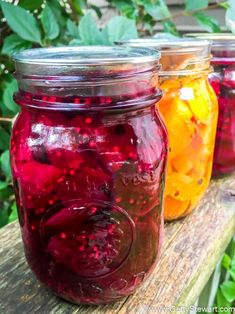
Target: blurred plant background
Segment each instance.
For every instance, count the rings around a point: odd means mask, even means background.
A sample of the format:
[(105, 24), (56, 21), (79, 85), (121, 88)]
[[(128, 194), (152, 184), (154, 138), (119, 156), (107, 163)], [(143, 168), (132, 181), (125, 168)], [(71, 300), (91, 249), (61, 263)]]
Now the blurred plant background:
[[(11, 55), (26, 48), (71, 45), (112, 45), (115, 40), (134, 38), (141, 36), (152, 36), (157, 34), (159, 29), (169, 36), (183, 36), (177, 24), (177, 18), (191, 19), (198, 23), (202, 31), (213, 32), (229, 31), (235, 33), (235, 0), (222, 1), (196, 0), (184, 0), (182, 9), (176, 13), (172, 11), (167, 0), (110, 0), (104, 1), (68, 0), (20, 0), (6, 1), (0, 0), (0, 80), (0, 227), (16, 219), (17, 215), (16, 206), (14, 200), (9, 163), (9, 143), (12, 121), (19, 109), (12, 98), (13, 94), (17, 89), (17, 85), (13, 76), (14, 66), (11, 60)], [(210, 302), (215, 302), (219, 305), (234, 305), (235, 295), (235, 241), (232, 242), (229, 255), (225, 255), (217, 271), (216, 292)], [(210, 13), (217, 8), (221, 8), (225, 23), (223, 25)]]

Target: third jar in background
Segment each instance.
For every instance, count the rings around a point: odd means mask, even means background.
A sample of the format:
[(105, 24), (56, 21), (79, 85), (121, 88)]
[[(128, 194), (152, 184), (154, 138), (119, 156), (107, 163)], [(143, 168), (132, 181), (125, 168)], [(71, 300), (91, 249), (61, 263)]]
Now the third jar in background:
[(168, 162), (165, 195), (165, 220), (173, 220), (183, 217), (190, 213), (204, 194), (210, 181), (214, 148), (218, 110), (216, 97), (208, 81), (208, 74), (210, 71), (210, 41), (204, 40), (180, 39), (163, 41), (158, 39), (142, 39), (138, 40), (132, 40), (124, 43), (133, 46), (152, 47), (161, 51), (162, 70), (160, 74), (160, 86), (164, 93), (163, 97), (158, 106), (166, 124), (169, 137), (169, 158)]
[(219, 104), (219, 116), (217, 130), (213, 168), (213, 176), (218, 177), (230, 174), (235, 171), (235, 36), (231, 34), (211, 34), (201, 33), (199, 34), (188, 34), (188, 36), (196, 36), (206, 38), (213, 40), (212, 49), (212, 64), (214, 71), (209, 75), (209, 80), (217, 96)]

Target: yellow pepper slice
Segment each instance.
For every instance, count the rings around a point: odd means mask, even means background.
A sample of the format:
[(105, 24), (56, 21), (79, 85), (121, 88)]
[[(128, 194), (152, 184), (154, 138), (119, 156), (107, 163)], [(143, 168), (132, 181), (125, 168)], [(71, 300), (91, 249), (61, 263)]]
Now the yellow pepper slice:
[(210, 105), (211, 101), (209, 98), (208, 90), (205, 90), (206, 86), (204, 80), (196, 80), (196, 79), (192, 81), (186, 84), (187, 85), (180, 89), (180, 99), (183, 100), (187, 101), (191, 110), (196, 118), (201, 122), (205, 123), (209, 123), (210, 117), (210, 110), (209, 103)]
[(169, 196), (166, 196), (165, 199), (165, 208), (167, 208), (167, 212), (165, 212), (165, 219), (168, 220), (176, 219), (178, 218), (186, 215), (190, 206), (190, 202), (188, 201), (180, 201), (173, 198)]
[[(181, 102), (180, 100), (175, 99), (168, 100), (166, 96), (158, 105), (161, 113), (165, 122), (168, 127), (167, 129), (168, 131), (170, 151), (170, 157), (172, 158), (176, 156), (184, 150), (190, 143), (195, 132), (195, 125), (191, 122), (192, 114), (188, 108), (186, 103)], [(171, 104), (169, 105), (169, 100)]]
[(189, 201), (195, 197), (197, 197), (201, 190), (204, 178), (200, 179), (196, 179), (188, 175), (183, 174), (179, 173), (175, 173), (168, 176), (166, 184), (166, 193), (173, 198), (180, 201)]
[(161, 79), (160, 85), (165, 93), (158, 106), (160, 112), (166, 125), (169, 137), (170, 152), (168, 158), (167, 172), (165, 192), (165, 206), (164, 215), (166, 220), (173, 220), (187, 215), (197, 204), (208, 186), (211, 174), (212, 162), (217, 119), (218, 110), (215, 96), (209, 86), (205, 77), (198, 78), (190, 77), (175, 77), (172, 79)]

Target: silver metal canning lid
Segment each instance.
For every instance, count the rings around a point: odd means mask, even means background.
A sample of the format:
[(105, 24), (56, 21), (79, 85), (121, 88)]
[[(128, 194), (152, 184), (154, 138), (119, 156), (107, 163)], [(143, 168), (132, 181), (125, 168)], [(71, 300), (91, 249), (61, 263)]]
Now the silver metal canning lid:
[(206, 57), (210, 52), (210, 48), (212, 41), (205, 39), (183, 38), (168, 38), (164, 39), (154, 38), (144, 38), (140, 39), (134, 39), (119, 41), (115, 44), (122, 45), (127, 45), (131, 47), (141, 47), (146, 48), (144, 47), (153, 48), (159, 50), (163, 54), (165, 53), (170, 54), (196, 52), (203, 52)]
[(188, 33), (184, 36), (191, 38), (205, 39), (213, 41), (212, 42), (212, 47), (219, 47), (223, 46), (225, 49), (224, 44), (230, 45), (226, 47), (227, 50), (235, 48), (235, 34), (229, 33)]
[(206, 72), (210, 70), (209, 61), (210, 63), (211, 41), (202, 39), (182, 38), (168, 38), (164, 39), (154, 38), (144, 38), (140, 39), (135, 39), (116, 42), (118, 44), (122, 46), (136, 47), (140, 47), (144, 48), (147, 47), (155, 49), (161, 51), (161, 59), (162, 69), (159, 74), (162, 76), (179, 75), (185, 75), (196, 74)]
[(157, 62), (160, 58), (160, 52), (152, 49), (144, 48), (121, 47), (115, 46), (116, 47), (102, 46), (79, 46), (81, 47), (38, 48), (26, 50), (25, 51), (14, 54), (12, 58), (18, 64), (54, 66), (58, 65), (63, 66), (83, 66), (90, 67), (95, 66), (123, 64), (126, 63), (137, 64), (144, 64), (150, 62)]

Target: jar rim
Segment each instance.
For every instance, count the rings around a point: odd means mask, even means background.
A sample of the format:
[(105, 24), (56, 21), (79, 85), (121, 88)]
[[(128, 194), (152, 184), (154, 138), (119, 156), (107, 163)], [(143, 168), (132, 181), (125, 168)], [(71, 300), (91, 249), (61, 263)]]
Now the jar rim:
[(185, 38), (195, 38), (212, 40), (235, 40), (235, 34), (231, 33), (213, 33), (200, 32), (196, 33), (188, 33), (184, 34)]
[(214, 65), (216, 61), (220, 63), (223, 60), (227, 62), (232, 63), (235, 61), (235, 34), (229, 33), (188, 33), (184, 35), (191, 37), (189, 36), (195, 37), (201, 39), (207, 39), (212, 40), (212, 61)]
[(189, 52), (195, 52), (199, 50), (202, 50), (202, 46), (203, 48), (207, 48), (209, 49), (212, 42), (213, 41), (205, 39), (183, 38), (170, 38), (162, 39), (152, 37), (150, 38), (144, 37), (146, 38), (133, 39), (116, 41), (115, 43), (121, 46), (126, 45), (130, 47), (139, 47), (143, 48), (148, 47), (156, 50), (157, 51), (159, 50), (161, 54), (171, 54)]
[(94, 66), (111, 65), (127, 63), (146, 63), (156, 61), (160, 59), (160, 52), (156, 50), (147, 48), (108, 46), (79, 46), (77, 47), (61, 47), (28, 49), (13, 55), (12, 58), (16, 63), (38, 65), (54, 65), (52, 66), (61, 65), (65, 66), (69, 65), (90, 67)]
[(142, 38), (138, 39), (122, 40), (115, 43), (122, 46), (135, 47), (147, 47), (155, 49), (160, 51), (161, 57), (160, 61), (162, 65), (162, 69), (159, 74), (164, 76), (167, 75), (189, 75), (207, 72), (210, 71), (210, 59), (211, 47), (212, 41), (206, 39), (188, 38), (174, 38), (170, 39), (148, 38)]
[(216, 47), (220, 47), (224, 45), (224, 43), (228, 44), (229, 42), (229, 47), (227, 47), (225, 48), (229, 50), (232, 46), (234, 50), (235, 44), (235, 34), (229, 33), (205, 33), (201, 32), (203, 33), (188, 33), (183, 36), (194, 38), (203, 39), (207, 39), (212, 41), (212, 48)]

